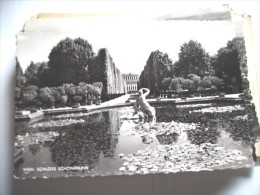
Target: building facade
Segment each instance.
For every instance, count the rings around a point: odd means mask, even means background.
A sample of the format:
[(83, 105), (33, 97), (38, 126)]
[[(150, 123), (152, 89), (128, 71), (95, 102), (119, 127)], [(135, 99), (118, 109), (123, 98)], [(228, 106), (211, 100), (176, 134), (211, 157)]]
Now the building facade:
[(130, 74), (122, 74), (123, 77), (126, 83), (127, 94), (128, 93), (134, 93), (138, 91), (138, 86), (137, 84), (139, 79), (139, 75), (138, 74), (134, 74), (128, 73)]

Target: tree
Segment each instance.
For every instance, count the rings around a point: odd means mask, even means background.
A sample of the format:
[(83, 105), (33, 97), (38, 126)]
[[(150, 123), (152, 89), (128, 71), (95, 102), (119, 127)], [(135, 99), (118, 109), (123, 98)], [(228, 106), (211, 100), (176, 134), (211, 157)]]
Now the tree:
[(53, 95), (53, 91), (50, 89), (52, 88), (46, 87), (42, 88), (39, 91), (39, 98), (44, 105), (51, 106), (54, 104), (55, 100), (54, 96)]
[(183, 90), (195, 91), (195, 85), (193, 80), (187, 79), (183, 79), (183, 78), (179, 81), (181, 81), (181, 85)]
[(182, 90), (195, 91), (196, 88), (195, 87), (194, 81), (190, 79), (186, 79), (181, 77), (177, 77), (173, 79), (172, 80), (169, 87), (170, 89), (176, 91), (178, 93), (182, 91)]
[(181, 77), (177, 77), (173, 79), (172, 80), (169, 86), (170, 89), (176, 91), (174, 92), (179, 92), (181, 89), (181, 83), (180, 85), (181, 81), (179, 80), (183, 79)]
[(88, 67), (92, 60), (94, 53), (91, 45), (87, 41), (80, 38), (74, 39), (67, 38), (60, 41), (51, 51), (49, 55), (49, 63), (48, 65), (50, 69), (50, 74), (52, 74), (52, 79), (50, 84), (53, 86), (59, 86), (65, 83), (70, 83), (77, 84), (83, 81), (88, 81)]
[(102, 82), (96, 82), (92, 84), (93, 91), (94, 95), (99, 96), (101, 96), (102, 91), (103, 87), (103, 86)]
[(30, 65), (27, 68), (25, 72), (25, 77), (26, 75), (27, 82), (29, 85), (33, 85), (38, 86), (39, 79), (37, 73), (38, 75), (38, 72), (39, 64), (35, 64), (35, 63), (31, 61)]
[(75, 94), (75, 86), (72, 84), (63, 84), (63, 85), (65, 92), (66, 96), (67, 94), (67, 102), (70, 106), (71, 105), (73, 97)]
[(102, 82), (104, 87), (103, 90), (104, 94), (108, 92), (108, 67), (106, 63), (108, 62), (109, 58), (107, 49), (100, 49), (98, 52), (97, 56), (92, 60), (92, 62), (89, 67), (90, 81), (90, 83), (98, 82)]
[(61, 96), (62, 96), (60, 92), (56, 87), (51, 87), (53, 88), (50, 88), (52, 92), (52, 95), (54, 99), (55, 105), (59, 105), (61, 102)]
[(60, 102), (63, 106), (66, 105), (68, 98), (68, 97), (65, 92), (65, 87), (64, 86), (60, 86), (55, 89), (59, 92), (60, 96)]
[(82, 96), (77, 95), (73, 97), (74, 102), (79, 103), (81, 102), (82, 98)]
[(164, 89), (164, 90), (168, 90), (171, 82), (172, 80), (172, 78), (170, 77), (166, 77), (168, 78), (164, 78), (162, 81), (162, 85)]
[(35, 63), (31, 61), (30, 65), (27, 68), (25, 72), (25, 75), (27, 82), (28, 85), (34, 85), (39, 87), (43, 87), (47, 85), (48, 85), (48, 77), (49, 79), (48, 70), (48, 66), (46, 62), (41, 62)]
[(172, 64), (172, 60), (169, 58), (167, 53), (163, 53), (157, 50), (158, 51), (152, 52), (154, 53), (153, 58), (154, 56), (154, 61), (155, 85), (155, 91), (159, 92), (157, 91), (164, 89), (164, 87), (162, 84), (163, 79), (170, 76), (170, 72)]
[(23, 96), (23, 91), (26, 84), (26, 79), (23, 73), (22, 68), (21, 68), (19, 63), (17, 59), (16, 60), (16, 78), (15, 95), (15, 101), (17, 106), (20, 102), (21, 103)]
[(219, 49), (217, 54), (213, 63), (213, 68), (214, 66), (216, 76), (224, 80), (224, 83), (226, 90), (232, 90), (228, 92), (241, 92), (242, 90), (242, 85), (241, 87), (242, 82), (240, 66), (240, 62), (242, 62), (242, 64), (245, 57), (241, 56), (240, 58), (238, 51), (240, 46), (242, 48), (241, 44), (238, 44), (236, 39), (231, 40), (233, 41), (227, 41), (227, 46)]
[(189, 74), (195, 74), (201, 77), (202, 77), (209, 74), (211, 69), (210, 66), (210, 57), (209, 55), (204, 49), (199, 42), (192, 40), (191, 39), (188, 43), (184, 43), (181, 47), (179, 55), (179, 61), (174, 64), (174, 71), (176, 75), (177, 76), (186, 78)]
[(198, 76), (194, 74), (189, 74), (188, 77), (188, 79), (192, 80), (194, 84), (194, 89), (197, 90), (197, 89), (200, 85), (201, 81), (201, 78)]
[(38, 87), (33, 85), (28, 85), (30, 86), (26, 86), (23, 91), (23, 100), (25, 104), (29, 106), (33, 105), (36, 101), (38, 96)]
[(152, 51), (143, 70), (140, 76), (140, 87), (146, 87), (150, 89), (151, 90), (151, 94), (155, 94), (157, 95), (159, 91), (164, 89), (164, 87), (162, 83), (163, 79), (171, 76), (172, 62), (167, 53), (163, 53), (157, 50), (153, 52)]

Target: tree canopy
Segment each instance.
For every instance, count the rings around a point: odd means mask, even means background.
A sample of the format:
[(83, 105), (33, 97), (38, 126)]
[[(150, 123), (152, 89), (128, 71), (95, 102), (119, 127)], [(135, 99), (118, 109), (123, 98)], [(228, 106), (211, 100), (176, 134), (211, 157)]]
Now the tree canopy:
[(21, 100), (23, 92), (23, 88), (24, 88), (26, 83), (26, 79), (24, 75), (21, 67), (18, 60), (16, 58), (16, 78), (15, 95), (15, 100), (17, 105)]
[(172, 61), (169, 57), (167, 53), (163, 53), (157, 50), (158, 51), (153, 52), (154, 54), (154, 68), (155, 84), (155, 88), (157, 91), (162, 88), (163, 88), (162, 82), (163, 80), (166, 76), (170, 76), (170, 72), (172, 65)]
[(237, 39), (233, 39), (232, 41), (228, 41), (227, 46), (219, 49), (217, 54), (218, 55), (214, 56), (213, 67), (214, 67), (216, 76), (224, 80), (226, 87), (226, 88), (234, 86), (238, 89), (236, 90), (241, 91), (241, 85), (242, 81), (240, 67), (240, 62), (246, 61), (245, 57), (241, 56), (239, 56), (239, 52), (238, 51), (242, 49), (239, 47), (244, 47), (244, 45), (239, 43)]
[(58, 86), (64, 83), (72, 83), (77, 84), (80, 82), (84, 82), (88, 81), (88, 67), (94, 55), (91, 45), (86, 40), (79, 38), (75, 39), (67, 38), (60, 41), (51, 51), (49, 55), (49, 61), (48, 65), (50, 70), (50, 78), (52, 78), (50, 84), (53, 86)]
[(25, 72), (25, 76), (27, 81), (27, 85), (34, 85), (40, 87), (48, 86), (49, 74), (48, 76), (49, 71), (47, 62), (39, 62), (37, 63), (31, 62), (29, 66), (28, 67)]
[(198, 41), (191, 40), (187, 43), (184, 43), (181, 47), (179, 55), (179, 61), (177, 61), (174, 65), (174, 72), (176, 76), (187, 78), (188, 74), (194, 74), (199, 76), (203, 76), (209, 74), (210, 70), (210, 57), (209, 55)]

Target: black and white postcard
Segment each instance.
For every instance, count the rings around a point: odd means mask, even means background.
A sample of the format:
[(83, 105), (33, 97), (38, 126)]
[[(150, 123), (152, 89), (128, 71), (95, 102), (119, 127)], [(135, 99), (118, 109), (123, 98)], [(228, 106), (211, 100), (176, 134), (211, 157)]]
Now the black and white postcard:
[(259, 133), (258, 124), (247, 78), (247, 61), (242, 16), (233, 16), (227, 4), (219, 7), (188, 10), (178, 10), (168, 13), (155, 12), (151, 14), (127, 13), (81, 14), (41, 13), (25, 22), (24, 27), (17, 35), (17, 56), (15, 97), (14, 178), (50, 178), (80, 176), (94, 176), (148, 174), (208, 171), (219, 169), (230, 169), (255, 166), (257, 159), (255, 152), (255, 140)]

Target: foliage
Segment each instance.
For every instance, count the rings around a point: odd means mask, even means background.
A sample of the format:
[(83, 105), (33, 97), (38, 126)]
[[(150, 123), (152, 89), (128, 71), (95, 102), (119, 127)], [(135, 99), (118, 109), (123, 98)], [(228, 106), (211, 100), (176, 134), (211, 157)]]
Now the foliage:
[(53, 91), (48, 87), (43, 87), (45, 88), (41, 88), (39, 91), (39, 99), (43, 104), (48, 105), (49, 105), (49, 106), (54, 104), (55, 100), (54, 96), (53, 95)]
[(37, 100), (38, 94), (38, 87), (33, 85), (28, 85), (30, 86), (26, 86), (23, 90), (23, 100), (26, 105), (32, 105)]
[(35, 103), (44, 107), (59, 106), (64, 106), (66, 105), (70, 106), (74, 104), (75, 103), (84, 103), (95, 100), (95, 99), (99, 99), (98, 96), (101, 96), (102, 88), (103, 86), (101, 82), (97, 82), (92, 84), (87, 84), (83, 82), (82, 82), (78, 84), (80, 85), (66, 84), (61, 85), (63, 86), (55, 87), (46, 87), (38, 89), (38, 87), (32, 85), (25, 87), (24, 91), (24, 95), (22, 100), (25, 105), (23, 106), (30, 106), (34, 103), (36, 105)]
[(77, 95), (73, 97), (73, 99), (76, 103), (80, 103), (81, 99), (82, 101), (82, 96)]
[(183, 90), (185, 90), (194, 91), (195, 89), (194, 81), (189, 79), (181, 79), (181, 85)]
[(23, 73), (22, 68), (21, 68), (19, 63), (17, 59), (16, 60), (16, 78), (15, 95), (15, 101), (17, 106), (20, 102), (21, 102), (23, 93), (23, 88), (24, 88), (26, 83), (26, 79)]
[(105, 85), (106, 79), (105, 81), (107, 74), (107, 67), (105, 63), (107, 57), (106, 50), (107, 49), (100, 49), (98, 52), (97, 57), (96, 55), (90, 64), (89, 69), (90, 82), (103, 82)]
[(60, 41), (51, 51), (49, 55), (49, 62), (48, 64), (50, 69), (51, 79), (52, 77), (51, 84), (53, 86), (59, 86), (65, 83), (70, 83), (77, 84), (83, 81), (88, 81), (88, 67), (91, 62), (95, 52), (92, 51), (92, 47), (87, 41), (80, 38), (74, 39), (67, 38)]
[(27, 68), (25, 72), (25, 76), (27, 81), (27, 85), (34, 85), (40, 87), (46, 86), (47, 83), (48, 85), (48, 82), (46, 82), (48, 79), (48, 66), (46, 62), (41, 62), (37, 63), (31, 62), (29, 66)]
[(172, 80), (172, 78), (170, 77), (166, 77), (168, 78), (164, 78), (162, 81), (162, 85), (164, 89), (165, 90), (169, 89), (170, 84)]
[(172, 61), (169, 57), (167, 53), (163, 53), (157, 50), (153, 52), (152, 52), (149, 57), (147, 61), (146, 65), (140, 76), (140, 87), (148, 87), (152, 93), (150, 94), (157, 93), (166, 87), (162, 84), (163, 79), (167, 77), (170, 77), (171, 73), (172, 65)]
[(163, 80), (166, 76), (170, 76), (170, 69), (172, 65), (172, 62), (170, 58), (169, 58), (167, 53), (163, 53), (157, 50), (158, 51), (153, 52), (154, 74), (155, 72), (154, 78), (155, 76), (155, 90), (158, 91), (163, 88), (162, 82)]
[(55, 89), (60, 93), (61, 96), (65, 95), (65, 87), (64, 86), (60, 86)]
[(94, 90), (93, 91), (95, 95), (100, 96), (102, 91), (103, 86), (102, 82), (96, 82), (92, 84), (92, 86)]
[(199, 42), (192, 40), (191, 39), (188, 43), (184, 43), (181, 47), (179, 55), (179, 61), (174, 64), (174, 71), (176, 75), (177, 76), (186, 78), (190, 74), (195, 74), (201, 77), (209, 74), (210, 70), (210, 57), (209, 55), (204, 49)]
[(198, 87), (201, 81), (201, 78), (198, 76), (194, 74), (189, 74), (188, 77), (188, 79), (192, 80), (194, 83), (195, 87)]
[(54, 88), (51, 88), (53, 99), (54, 97), (54, 101), (57, 105), (58, 104), (61, 102), (61, 96), (60, 92), (56, 89), (58, 88), (52, 87)]
[[(216, 76), (224, 80), (224, 84), (226, 89), (228, 89), (232, 87), (236, 87), (237, 89), (236, 93), (237, 92), (241, 92), (242, 90), (241, 86), (242, 82), (240, 66), (240, 61), (245, 67), (246, 56), (245, 58), (245, 53), (243, 53), (243, 47), (244, 47), (243, 43), (239, 43), (236, 38), (231, 41), (228, 41), (227, 46), (219, 49), (217, 54), (214, 58), (214, 60), (212, 64), (214, 68)], [(239, 56), (238, 50), (242, 50), (242, 55)]]
[(61, 95), (61, 103), (62, 105), (66, 105), (68, 98), (68, 96), (66, 95)]
[(173, 79), (172, 80), (169, 86), (170, 89), (175, 91), (178, 92), (181, 90), (181, 81), (179, 80), (183, 79), (181, 77), (177, 77)]

